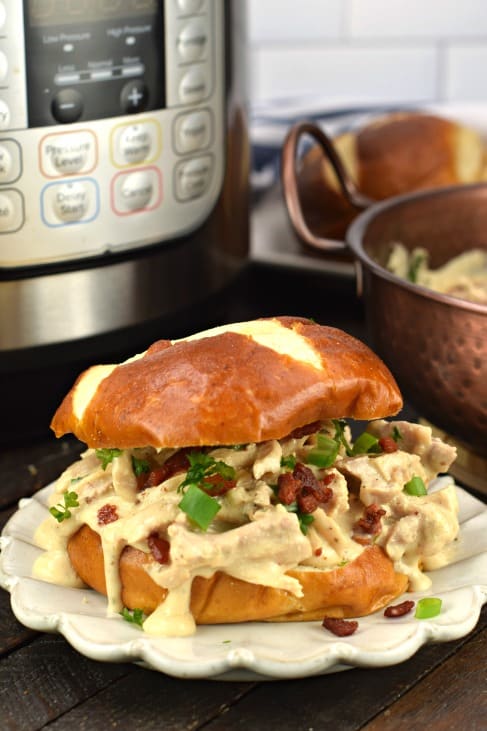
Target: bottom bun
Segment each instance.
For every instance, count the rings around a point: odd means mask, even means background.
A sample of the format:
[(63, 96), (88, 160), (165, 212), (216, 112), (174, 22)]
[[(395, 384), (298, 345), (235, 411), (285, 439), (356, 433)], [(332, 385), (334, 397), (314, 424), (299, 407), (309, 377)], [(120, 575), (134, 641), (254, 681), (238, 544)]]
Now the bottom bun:
[[(358, 558), (342, 567), (325, 571), (305, 568), (287, 571), (288, 575), (297, 578), (302, 586), (304, 596), (298, 597), (286, 591), (251, 583), (234, 578), (222, 572), (217, 572), (209, 579), (197, 577), (193, 580), (191, 596), (191, 611), (197, 624), (210, 624), (255, 621), (301, 621), (322, 619), (324, 615), (340, 618), (364, 616), (380, 609), (407, 590), (408, 578), (394, 571), (393, 564), (380, 547), (371, 546), (364, 549)], [(129, 546), (123, 550), (120, 560), (120, 573), (123, 605), (130, 609), (141, 609), (149, 615), (164, 601), (168, 591), (152, 581), (143, 566), (153, 561), (152, 556)], [(101, 541), (98, 534), (85, 525), (69, 540), (68, 551), (73, 568), (87, 585), (99, 592), (107, 595)]]

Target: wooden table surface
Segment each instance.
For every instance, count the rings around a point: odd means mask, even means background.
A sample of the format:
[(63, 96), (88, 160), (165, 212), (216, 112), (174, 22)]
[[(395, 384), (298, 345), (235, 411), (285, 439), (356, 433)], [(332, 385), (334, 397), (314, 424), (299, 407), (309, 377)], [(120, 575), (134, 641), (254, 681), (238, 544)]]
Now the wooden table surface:
[[(394, 666), (375, 669), (354, 669), (345, 672), (299, 680), (259, 682), (227, 682), (177, 679), (130, 664), (105, 664), (82, 657), (60, 636), (37, 633), (20, 625), (11, 612), (8, 592), (0, 591), (0, 729), (24, 731), (46, 728), (52, 730), (71, 729), (151, 731), (193, 730), (218, 731), (241, 730), (290, 731), (406, 729), (411, 730), (461, 729), (466, 731), (487, 730), (487, 607), (483, 611), (476, 627), (469, 635), (457, 641), (425, 645), (410, 660)], [(82, 445), (71, 439), (57, 441), (50, 436), (28, 443), (3, 446), (0, 453), (0, 525), (15, 511), (18, 499), (31, 494), (53, 480), (78, 454)], [(360, 307), (348, 293), (324, 292), (321, 283), (314, 280), (303, 289), (299, 307), (283, 309), (285, 302), (278, 297), (258, 296), (257, 286), (263, 294), (273, 274), (262, 272), (252, 282), (252, 309), (235, 302), (230, 317), (299, 313), (336, 325), (360, 335), (363, 328)], [(282, 291), (289, 292), (288, 274), (281, 275)], [(245, 286), (243, 296), (250, 295)]]

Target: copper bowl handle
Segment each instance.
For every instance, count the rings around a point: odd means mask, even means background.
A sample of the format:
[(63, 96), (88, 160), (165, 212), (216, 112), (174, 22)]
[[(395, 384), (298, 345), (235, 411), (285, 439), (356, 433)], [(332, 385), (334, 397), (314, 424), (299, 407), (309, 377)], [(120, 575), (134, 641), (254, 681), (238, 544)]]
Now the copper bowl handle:
[(321, 251), (330, 252), (343, 251), (346, 245), (343, 241), (324, 238), (313, 234), (306, 222), (303, 214), (299, 196), (296, 171), (296, 165), (298, 146), (301, 136), (307, 135), (313, 138), (319, 145), (336, 173), (343, 195), (353, 207), (360, 211), (371, 205), (373, 201), (360, 193), (345, 169), (341, 160), (331, 140), (321, 128), (309, 122), (298, 122), (290, 129), (283, 144), (282, 157), (282, 183), (285, 201), (288, 213), (296, 232), (303, 242), (312, 247)]

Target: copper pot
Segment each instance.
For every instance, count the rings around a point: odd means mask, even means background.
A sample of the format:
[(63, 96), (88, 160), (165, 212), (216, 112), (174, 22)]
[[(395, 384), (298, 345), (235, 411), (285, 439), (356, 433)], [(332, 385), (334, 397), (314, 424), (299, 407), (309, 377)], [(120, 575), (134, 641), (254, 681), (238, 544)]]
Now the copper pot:
[[(299, 237), (306, 245), (322, 252), (337, 252), (347, 247), (355, 257), (359, 290), (363, 297), (372, 346), (394, 373), (405, 397), (422, 417), (467, 445), (478, 454), (487, 457), (487, 306), (436, 292), (397, 277), (385, 268), (391, 243), (399, 241), (410, 250), (420, 245), (430, 251), (430, 266), (437, 267), (470, 247), (487, 249), (487, 184), (449, 187), (409, 194), (375, 203), (361, 195), (347, 175), (328, 137), (315, 125), (301, 122), (292, 128), (284, 143), (282, 163), (283, 189), (289, 215)], [(296, 176), (298, 142), (305, 133), (317, 141), (334, 167), (344, 195), (360, 213), (346, 231), (345, 242), (325, 239), (314, 234), (309, 228), (302, 213)]]

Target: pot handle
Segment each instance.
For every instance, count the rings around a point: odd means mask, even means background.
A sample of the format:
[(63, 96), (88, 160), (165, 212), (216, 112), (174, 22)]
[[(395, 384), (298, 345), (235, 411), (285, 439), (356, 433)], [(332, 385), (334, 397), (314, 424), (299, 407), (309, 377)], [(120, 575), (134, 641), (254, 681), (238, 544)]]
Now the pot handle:
[(303, 242), (315, 249), (330, 253), (344, 250), (346, 244), (342, 241), (323, 238), (312, 233), (307, 224), (303, 215), (299, 197), (296, 170), (296, 162), (299, 139), (304, 135), (312, 137), (319, 145), (336, 173), (344, 197), (359, 211), (363, 210), (373, 203), (371, 199), (361, 194), (347, 172), (331, 140), (323, 130), (315, 124), (303, 121), (292, 126), (283, 143), (281, 173), (284, 196), (288, 213), (296, 232)]

